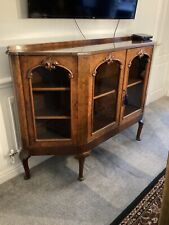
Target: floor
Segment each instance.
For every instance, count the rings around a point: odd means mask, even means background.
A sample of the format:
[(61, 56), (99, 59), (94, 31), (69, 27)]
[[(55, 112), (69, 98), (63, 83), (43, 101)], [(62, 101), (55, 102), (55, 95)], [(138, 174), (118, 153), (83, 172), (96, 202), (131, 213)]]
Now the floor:
[(105, 142), (93, 150), (92, 155), (86, 159), (85, 170), (86, 179), (82, 182), (77, 181), (78, 162), (72, 157), (53, 157), (36, 167), (32, 169), (32, 179), (24, 181), (21, 175), (5, 183), (0, 186), (0, 225), (109, 225), (117, 216), (149, 183), (165, 167), (169, 145), (169, 98), (165, 97), (146, 107), (144, 128), (142, 134), (142, 142), (135, 141), (135, 137), (137, 126), (135, 125)]

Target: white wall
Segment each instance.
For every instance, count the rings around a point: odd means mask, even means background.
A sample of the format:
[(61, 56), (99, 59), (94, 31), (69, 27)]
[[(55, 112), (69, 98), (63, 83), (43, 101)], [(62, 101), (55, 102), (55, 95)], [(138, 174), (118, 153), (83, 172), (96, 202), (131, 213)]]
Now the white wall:
[[(0, 97), (0, 125), (1, 129), (0, 136), (0, 183), (14, 176), (22, 171), (20, 164), (16, 156), (16, 163), (12, 166), (8, 155), (11, 148), (17, 149), (14, 133), (10, 117), (9, 99), (12, 99), (13, 94), (10, 71), (8, 63), (8, 59), (5, 53), (7, 45), (15, 44), (28, 43), (44, 42), (52, 41), (81, 39), (83, 38), (76, 26), (74, 20), (52, 19), (26, 19), (26, 4), (27, 0), (10, 0), (6, 1), (0, 0), (1, 5), (0, 10)], [(135, 20), (126, 20), (120, 21), (116, 36), (120, 36), (133, 33), (146, 33), (154, 35), (154, 40), (158, 42), (155, 48), (151, 73), (147, 103), (155, 100), (168, 93), (168, 88), (169, 80), (167, 75), (169, 70), (168, 55), (169, 57), (169, 34), (167, 16), (169, 12), (169, 5), (167, 0), (138, 0), (139, 2)], [(95, 38), (112, 36), (117, 22), (116, 20), (77, 20), (79, 25), (87, 38)], [(46, 158), (44, 157), (39, 157), (36, 161), (34, 157), (30, 160), (33, 165)]]
[(158, 17), (157, 17), (156, 21), (154, 21), (155, 32), (154, 33), (155, 40), (157, 41), (157, 46), (156, 46), (154, 54), (152, 67), (151, 72), (147, 102), (150, 102), (159, 98), (160, 97), (169, 93), (169, 81), (168, 77), (169, 67), (169, 36), (168, 23), (169, 3), (167, 0), (162, 0), (164, 1), (159, 1), (157, 5), (157, 13)]

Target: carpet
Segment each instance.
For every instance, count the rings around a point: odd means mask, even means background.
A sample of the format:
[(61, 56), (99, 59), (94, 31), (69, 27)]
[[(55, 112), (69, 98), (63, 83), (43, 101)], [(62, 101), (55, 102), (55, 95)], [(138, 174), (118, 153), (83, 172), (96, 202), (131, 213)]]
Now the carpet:
[(162, 196), (165, 178), (165, 170), (163, 170), (143, 191), (115, 220), (110, 224), (113, 225), (158, 225), (159, 215), (160, 215), (160, 211), (162, 200)]

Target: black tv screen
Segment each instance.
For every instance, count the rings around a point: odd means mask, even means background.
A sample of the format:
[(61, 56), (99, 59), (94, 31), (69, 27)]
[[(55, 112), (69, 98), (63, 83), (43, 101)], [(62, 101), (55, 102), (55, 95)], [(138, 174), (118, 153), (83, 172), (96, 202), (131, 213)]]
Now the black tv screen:
[(33, 18), (85, 18), (91, 19), (89, 18), (98, 19), (134, 19), (138, 0), (28, 0), (28, 17)]

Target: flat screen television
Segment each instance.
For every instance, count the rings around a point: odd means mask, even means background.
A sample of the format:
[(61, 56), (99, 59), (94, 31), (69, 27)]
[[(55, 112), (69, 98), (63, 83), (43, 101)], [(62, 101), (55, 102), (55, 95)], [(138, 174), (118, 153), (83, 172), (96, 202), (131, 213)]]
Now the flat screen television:
[(31, 18), (67, 18), (96, 19), (134, 19), (136, 11), (137, 3), (138, 0), (28, 0), (28, 17)]

